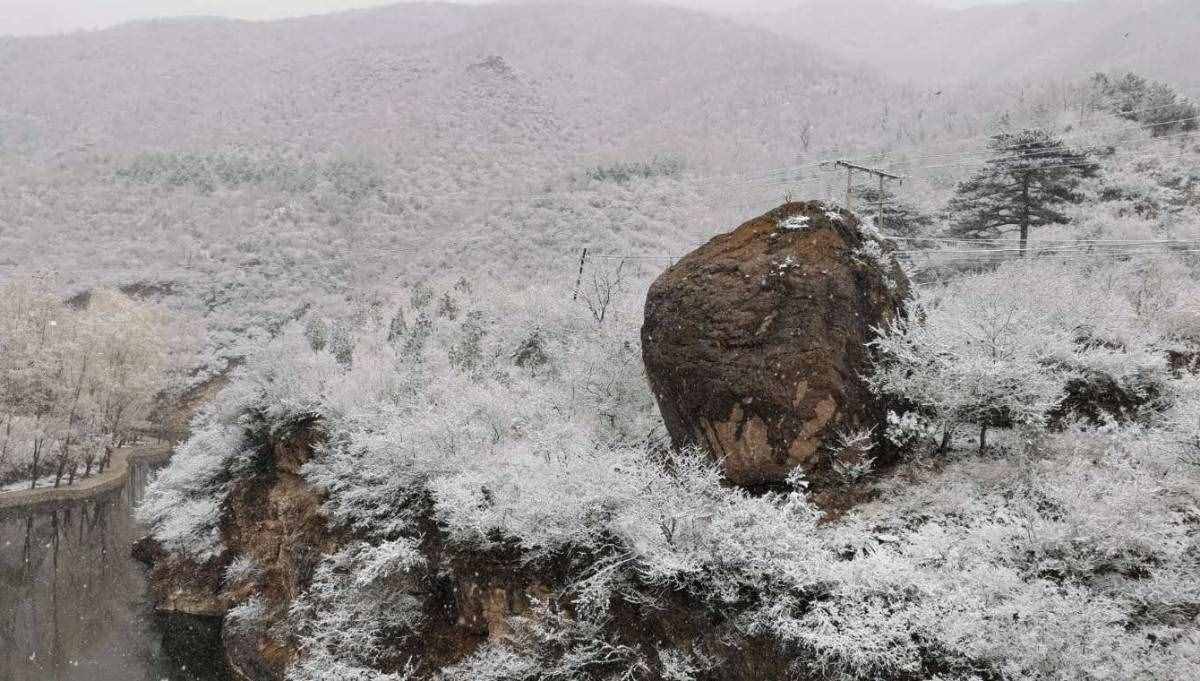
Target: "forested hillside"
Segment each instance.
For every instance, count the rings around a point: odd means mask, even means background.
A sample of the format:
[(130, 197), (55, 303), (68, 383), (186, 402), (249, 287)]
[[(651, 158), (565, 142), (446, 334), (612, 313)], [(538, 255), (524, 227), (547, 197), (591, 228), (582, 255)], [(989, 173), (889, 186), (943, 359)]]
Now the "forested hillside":
[[(944, 108), (924, 94), (909, 97), (880, 77), (832, 56), (824, 47), (701, 13), (646, 4), (559, 3), (473, 7), (421, 4), (263, 24), (217, 20), (156, 21), (66, 37), (3, 40), (0, 45), (0, 82), (7, 95), (1, 109), (0, 266), (10, 273), (52, 270), (65, 295), (94, 286), (134, 284), (167, 296), (180, 314), (204, 319), (211, 332), (209, 366), (309, 306), (386, 292), (386, 284), (451, 268), (487, 277), (523, 272), (538, 280), (553, 272), (567, 282), (580, 249), (669, 259), (671, 252), (793, 192), (832, 198), (842, 180), (815, 163), (836, 153), (897, 152), (889, 158), (921, 157), (920, 149), (944, 139), (943, 152), (978, 149), (978, 132), (1033, 119), (1055, 125), (1079, 119), (1067, 89), (1032, 84), (1026, 102)], [(908, 190), (922, 199), (942, 196), (958, 174), (943, 167), (911, 182)]]
[[(826, 144), (846, 142), (882, 104), (846, 117), (845, 101), (887, 88), (880, 79), (847, 67), (822, 50), (707, 15), (647, 4), (578, 3), (479, 6), (419, 4), (265, 24), (215, 20), (156, 21), (67, 38), (9, 39), (2, 45), (6, 117), (57, 150), (127, 151), (144, 148), (279, 144), (312, 152), (356, 144), (403, 154), (401, 162), (423, 170), (430, 156), (454, 151), (451, 158), (501, 149), (520, 156), (496, 161), (528, 164), (530, 153), (564, 162), (583, 153), (691, 154), (705, 132), (729, 135), (718, 162), (789, 159), (804, 121), (837, 124), (822, 136)], [(709, 134), (703, 145), (709, 155), (714, 139)], [(54, 85), (74, 82), (70, 93)]]
[[(480, 7), (423, 4), (265, 24), (210, 20), (148, 22), (69, 37), (5, 40), (0, 45), (2, 184), (0, 191), (0, 267), (13, 274), (51, 269), (65, 296), (96, 285), (134, 285), (166, 296), (180, 314), (203, 319), (211, 331), (209, 366), (311, 305), (377, 294), (393, 281), (453, 268), (491, 277), (521, 271), (541, 279), (547, 269), (566, 278), (580, 248), (656, 255), (708, 233), (744, 208), (727, 204), (730, 191), (751, 201), (776, 201), (779, 191), (762, 183), (766, 170), (837, 145), (875, 139), (879, 104), (846, 117), (843, 104), (888, 89), (881, 80), (786, 39), (710, 16), (665, 7), (590, 3)], [(757, 178), (743, 191), (740, 173)]]
[[(859, 500), (854, 508), (818, 506), (803, 474), (766, 493), (740, 490), (703, 451), (669, 449), (638, 358), (637, 310), (649, 273), (601, 262), (585, 276), (578, 301), (543, 285), (514, 296), (462, 282), (411, 287), (382, 305), (287, 325), (197, 423), (198, 432), (153, 486), (141, 515), (155, 530), (157, 588), (222, 612), (231, 659), (292, 679), (322, 681), (354, 675), (369, 679), (750, 679), (1174, 679), (1197, 665), (1196, 510), (1196, 355), (1200, 342), (1194, 268), (1196, 150), (1189, 144), (1185, 164), (1170, 145), (1141, 156), (1097, 159), (1060, 226), (1040, 226), (1025, 258), (1000, 242), (948, 242), (936, 256), (949, 266), (919, 288), (906, 320), (879, 330), (870, 383), (900, 406), (876, 432), (848, 433), (819, 454), (834, 475), (833, 498)], [(260, 498), (268, 498), (281, 525), (255, 530)], [(306, 587), (293, 581), (310, 552), (322, 554)], [(885, 446), (900, 448), (899, 464), (874, 465)], [(282, 535), (305, 549), (282, 554), (271, 549)], [(996, 158), (1011, 163), (1010, 140), (1001, 136)], [(778, 232), (807, 229), (804, 221), (778, 224)]]

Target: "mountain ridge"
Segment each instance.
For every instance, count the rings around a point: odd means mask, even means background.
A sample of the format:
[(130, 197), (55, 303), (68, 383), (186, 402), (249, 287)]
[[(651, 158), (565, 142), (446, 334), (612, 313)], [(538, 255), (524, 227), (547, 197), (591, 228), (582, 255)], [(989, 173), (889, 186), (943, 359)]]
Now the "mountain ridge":
[(1200, 53), (1184, 29), (1200, 20), (1200, 4), (1181, 0), (1091, 0), (1076, 2), (998, 4), (956, 9), (941, 8), (913, 0), (890, 2), (875, 0), (808, 0), (770, 11), (738, 13), (740, 20), (806, 40), (821, 40), (840, 56), (866, 64), (897, 80), (949, 85), (973, 81), (1076, 77), (1083, 71), (1117, 68), (1140, 70), (1153, 77), (1186, 82), (1191, 77), (1187, 67)]
[[(797, 145), (798, 130), (810, 119), (836, 122), (829, 139), (860, 134), (837, 97), (861, 99), (891, 87), (868, 70), (782, 36), (726, 18), (652, 3), (502, 3), (478, 6), (424, 3), (268, 22), (194, 20), (129, 24), (113, 29), (66, 36), (0, 39), (0, 85), (11, 95), (0, 108), (0, 117), (30, 120), (44, 141), (98, 150), (222, 146), (268, 142), (321, 150), (354, 145), (412, 150), (413, 146), (490, 144), (496, 124), (530, 135), (545, 124), (554, 138), (532, 137), (553, 153), (623, 154), (642, 148), (647, 156), (693, 150), (693, 140), (713, 133), (728, 139), (715, 162), (735, 157), (789, 157), (767, 148), (772, 144)], [(482, 85), (467, 68), (491, 57), (500, 57), (518, 76), (500, 88)], [(532, 125), (516, 109), (531, 105)]]

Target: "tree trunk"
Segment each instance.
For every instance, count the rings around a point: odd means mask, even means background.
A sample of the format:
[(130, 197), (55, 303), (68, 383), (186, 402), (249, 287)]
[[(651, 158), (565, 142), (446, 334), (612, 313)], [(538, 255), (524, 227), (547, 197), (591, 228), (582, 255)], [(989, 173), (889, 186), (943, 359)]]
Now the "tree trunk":
[(9, 445), (11, 440), (12, 423), (15, 417), (10, 417), (7, 422), (4, 442), (2, 447), (0, 447), (0, 465), (3, 465), (7, 461)]
[(985, 451), (987, 446), (986, 435), (987, 437), (987, 424), (980, 425), (979, 444), (979, 450), (981, 453)]
[(1028, 171), (1023, 175), (1022, 182), (1022, 211), (1020, 227), (1020, 255), (1023, 259), (1026, 254), (1030, 223), (1030, 181)]
[(41, 444), (40, 438), (35, 441), (33, 452), (32, 461), (31, 482), (30, 489), (35, 489), (36, 487), (38, 476), (38, 468), (40, 456)]
[(69, 433), (61, 446), (58, 464), (56, 471), (54, 487), (57, 488), (59, 487), (66, 468), (70, 455), (71, 438)]

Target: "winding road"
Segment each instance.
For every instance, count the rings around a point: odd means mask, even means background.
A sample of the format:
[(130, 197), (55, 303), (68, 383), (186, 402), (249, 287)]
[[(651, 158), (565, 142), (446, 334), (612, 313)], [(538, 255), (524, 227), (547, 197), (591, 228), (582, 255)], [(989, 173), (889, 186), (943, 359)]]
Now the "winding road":
[(47, 487), (0, 492), (0, 510), (14, 508), (85, 499), (117, 489), (125, 485), (128, 479), (131, 465), (138, 462), (149, 462), (154, 463), (166, 461), (170, 457), (172, 448), (169, 444), (120, 449), (113, 452), (109, 466), (104, 472), (81, 479), (69, 486)]

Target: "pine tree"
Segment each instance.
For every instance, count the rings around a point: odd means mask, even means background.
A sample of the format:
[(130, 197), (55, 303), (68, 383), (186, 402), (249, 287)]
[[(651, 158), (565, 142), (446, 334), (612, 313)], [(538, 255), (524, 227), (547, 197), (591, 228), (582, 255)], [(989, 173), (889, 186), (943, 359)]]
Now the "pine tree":
[(1156, 137), (1162, 137), (1176, 130), (1187, 132), (1200, 128), (1200, 107), (1186, 99), (1180, 97), (1173, 87), (1163, 82), (1152, 81), (1133, 73), (1110, 77), (1098, 72), (1091, 80), (1093, 98), (1097, 100), (1101, 107), (1122, 118), (1141, 123)]
[(1098, 173), (1098, 165), (1089, 161), (1088, 153), (1071, 150), (1060, 140), (1042, 130), (1031, 129), (1015, 133), (1003, 133), (993, 137), (988, 146), (995, 155), (970, 179), (960, 184), (947, 209), (957, 219), (950, 231), (954, 235), (985, 238), (996, 238), (1015, 231), (1019, 234), (1021, 253), (1025, 253), (1030, 229), (1050, 224), (1065, 224), (1070, 219), (1058, 209), (1064, 205), (1081, 201), (1082, 197), (1077, 190), (1081, 180)]
[(859, 185), (855, 189), (854, 194), (864, 213), (878, 219), (876, 207), (882, 202), (883, 206), (882, 224), (877, 225), (887, 237), (905, 237), (907, 247), (930, 248), (934, 242), (922, 240), (916, 242), (916, 238), (930, 236), (935, 222), (934, 217), (922, 211), (912, 204), (899, 200), (895, 193), (886, 189), (880, 192), (879, 188)]
[(1154, 137), (1163, 137), (1176, 130), (1189, 131), (1197, 129), (1198, 108), (1185, 99), (1181, 99), (1171, 87), (1162, 83), (1154, 83), (1148, 87), (1143, 102), (1145, 110), (1140, 113), (1139, 120), (1146, 125)]

